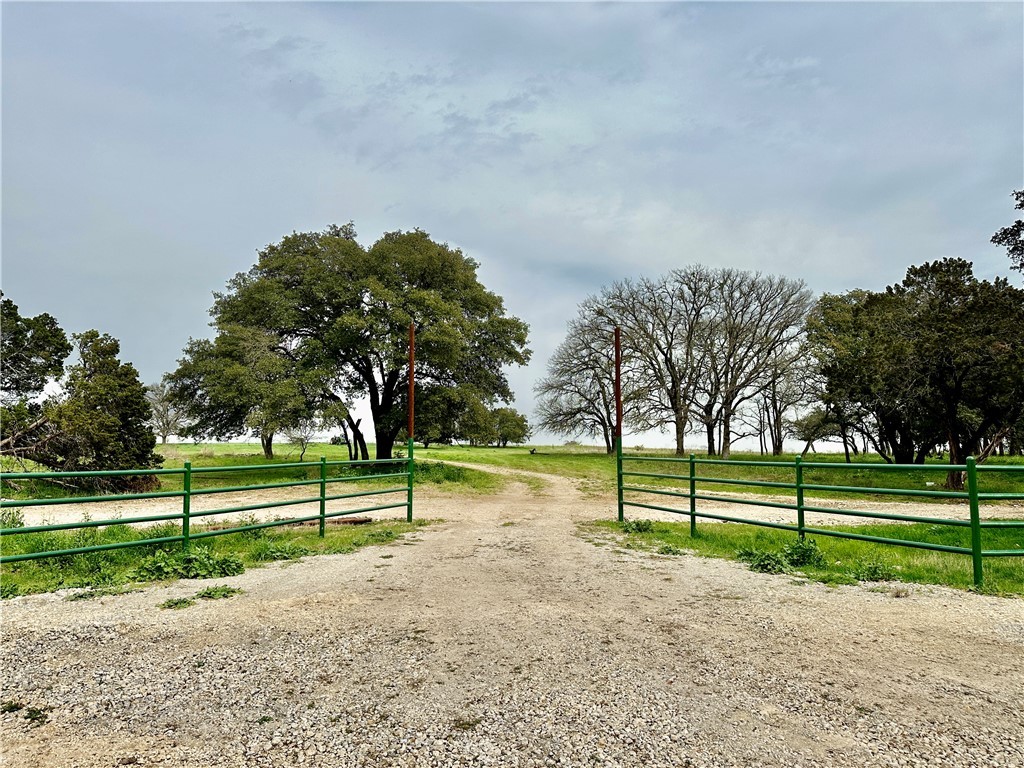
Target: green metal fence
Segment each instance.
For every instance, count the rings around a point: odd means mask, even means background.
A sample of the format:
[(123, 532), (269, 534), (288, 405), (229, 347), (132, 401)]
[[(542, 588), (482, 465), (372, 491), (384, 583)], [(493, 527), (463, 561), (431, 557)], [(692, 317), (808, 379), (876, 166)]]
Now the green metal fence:
[[(974, 584), (981, 588), (984, 579), (983, 562), (984, 558), (1024, 556), (1024, 549), (996, 550), (983, 548), (984, 530), (999, 528), (1024, 529), (1024, 521), (984, 520), (980, 519), (980, 506), (983, 501), (1024, 500), (1024, 493), (986, 492), (979, 490), (979, 475), (998, 472), (1023, 473), (1023, 465), (978, 465), (973, 456), (963, 465), (908, 465), (856, 463), (806, 462), (798, 458), (793, 461), (742, 461), (689, 457), (655, 457), (623, 454), (620, 439), (617, 449), (618, 519), (624, 521), (626, 506), (689, 516), (691, 535), (695, 535), (697, 518), (754, 525), (797, 532), (802, 539), (807, 533), (971, 556)], [(809, 512), (854, 517), (970, 528), (971, 547), (952, 546), (921, 541), (888, 538), (806, 525), (805, 515)], [(960, 471), (966, 475), (966, 488), (962, 491), (908, 489), (833, 485), (805, 482), (804, 470), (836, 470), (841, 468), (881, 471), (944, 472)], [(834, 492), (850, 494), (874, 494), (921, 498), (962, 500), (969, 504), (969, 519), (903, 514), (825, 507), (807, 503), (806, 492)], [(796, 512), (794, 522), (781, 523), (699, 511), (698, 500), (785, 510)], [(699, 467), (715, 465), (742, 468), (767, 467), (791, 471), (793, 480), (789, 482), (705, 476), (698, 475)], [(793, 493), (794, 502), (721, 496), (699, 489), (698, 484), (764, 488)], [(625, 494), (648, 494), (688, 500), (688, 508), (684, 509), (632, 500)], [(626, 478), (669, 480), (689, 486), (687, 491), (628, 484)], [(687, 474), (623, 469), (625, 463), (654, 463), (654, 468), (684, 466)]]
[[(181, 498), (181, 512), (41, 525), (0, 528), (0, 563), (5, 563), (130, 547), (179, 542), (187, 549), (192, 541), (258, 529), (318, 521), (320, 538), (324, 536), (327, 519), (363, 513), (405, 508), (408, 522), (413, 520), (413, 482), (414, 478), (413, 445), (410, 439), (407, 456), (395, 459), (360, 461), (329, 461), (323, 456), (318, 463), (304, 462), (224, 467), (194, 467), (187, 461), (181, 469), (126, 470), (95, 472), (42, 472), (0, 473), (0, 485), (11, 480), (54, 480), (91, 477), (158, 476), (182, 476), (182, 490), (60, 498), (5, 499), (0, 502), (1, 509), (148, 499)], [(3, 544), (12, 537), (27, 534), (180, 520), (181, 533), (177, 535), (56, 550), (3, 555)], [(206, 510), (193, 509), (192, 499), (203, 496), (315, 485), (316, 495)], [(193, 481), (214, 475), (242, 472), (297, 469), (312, 470), (318, 477), (262, 484), (193, 488)], [(222, 528), (211, 528), (206, 524), (218, 516), (253, 512), (267, 509), (318, 504), (318, 513)], [(347, 499), (357, 499), (401, 493), (405, 497), (400, 501), (327, 511), (329, 502)], [(392, 479), (396, 484), (385, 488), (337, 493), (328, 493), (330, 487), (353, 482)], [(392, 468), (396, 470), (377, 474), (331, 474), (347, 468), (361, 469), (371, 467)]]

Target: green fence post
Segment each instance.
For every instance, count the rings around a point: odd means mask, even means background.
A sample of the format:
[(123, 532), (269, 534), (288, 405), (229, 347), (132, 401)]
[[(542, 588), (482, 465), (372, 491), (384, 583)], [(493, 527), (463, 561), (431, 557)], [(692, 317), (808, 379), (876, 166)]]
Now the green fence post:
[(696, 499), (695, 494), (696, 490), (695, 469), (695, 455), (691, 453), (689, 457), (689, 467), (690, 521), (690, 533), (691, 537), (696, 537)]
[(319, 526), (319, 537), (324, 539), (325, 535), (326, 515), (326, 485), (327, 473), (326, 456), (320, 456), (320, 494), (319, 511), (320, 515)]
[(183, 498), (182, 521), (183, 550), (188, 550), (190, 546), (190, 508), (191, 486), (191, 462), (185, 462), (184, 465), (183, 488), (184, 492)]
[(971, 532), (971, 552), (973, 568), (973, 580), (975, 588), (981, 588), (983, 584), (983, 569), (980, 516), (976, 459), (971, 456), (966, 459), (968, 493), (969, 497)]
[(621, 435), (616, 437), (616, 463), (617, 485), (617, 516), (618, 522), (622, 523), (624, 519), (623, 484), (622, 468), (623, 464), (622, 441)]
[(798, 528), (799, 536), (802, 540), (805, 536), (804, 530), (805, 524), (804, 497), (802, 457), (796, 457), (795, 462), (795, 470), (796, 500), (798, 516)]
[(413, 520), (413, 490), (414, 468), (414, 441), (411, 437), (408, 441), (407, 464), (408, 480), (407, 503), (407, 522), (411, 523)]

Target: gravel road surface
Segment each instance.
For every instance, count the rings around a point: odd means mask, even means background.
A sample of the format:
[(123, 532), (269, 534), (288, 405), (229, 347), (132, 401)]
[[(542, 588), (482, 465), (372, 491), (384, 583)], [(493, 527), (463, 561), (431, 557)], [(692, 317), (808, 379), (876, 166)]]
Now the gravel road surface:
[[(577, 522), (613, 515), (612, 500), (582, 493), (573, 481), (543, 475), (526, 485), (513, 479), (504, 492), (484, 497), (446, 496), (437, 490), (417, 492), (417, 515), (446, 520), (389, 546), (249, 571), (239, 577), (152, 587), (116, 597), (68, 602), (60, 595), (25, 596), (2, 602), (1, 697), (25, 708), (0, 715), (4, 765), (9, 766), (536, 766), (1024, 766), (1024, 601), (981, 596), (939, 588), (913, 587), (907, 598), (862, 586), (834, 588), (750, 572), (740, 564), (692, 557), (664, 557), (594, 545), (578, 535)], [(239, 586), (244, 594), (178, 611), (160, 610), (157, 604), (215, 584)], [(33, 724), (25, 715), (29, 707), (43, 712), (47, 722)]]

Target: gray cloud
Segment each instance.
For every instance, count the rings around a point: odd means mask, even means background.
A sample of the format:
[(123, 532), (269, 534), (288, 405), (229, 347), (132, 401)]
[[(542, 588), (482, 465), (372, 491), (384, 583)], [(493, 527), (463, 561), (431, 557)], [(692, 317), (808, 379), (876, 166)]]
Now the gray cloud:
[(877, 288), (899, 280), (908, 265), (950, 254), (973, 258), (981, 274), (1007, 273), (1008, 261), (987, 239), (1014, 216), (1008, 192), (1021, 185), (1024, 75), (1021, 6), (1009, 4), (293, 4), (7, 4), (3, 11), (3, 289), (29, 312), (51, 311), (73, 331), (96, 327), (122, 338), (125, 353), (151, 381), (173, 367), (186, 337), (206, 334), (211, 293), (253, 262), (256, 250), (290, 232), (353, 219), (367, 243), (384, 231), (420, 226), (480, 260), (483, 281), (533, 326), (534, 363), (512, 374), (523, 410), (531, 410), (530, 390), (580, 300), (617, 277), (654, 274), (692, 261), (803, 276), (816, 291)]

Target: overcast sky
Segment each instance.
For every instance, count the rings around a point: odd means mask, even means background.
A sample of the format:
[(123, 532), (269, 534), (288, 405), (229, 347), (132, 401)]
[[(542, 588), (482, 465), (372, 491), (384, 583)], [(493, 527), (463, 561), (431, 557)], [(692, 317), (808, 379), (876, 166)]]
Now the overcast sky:
[(254, 263), (257, 250), (289, 233), (353, 220), (366, 246), (386, 231), (419, 227), (479, 260), (482, 282), (531, 326), (532, 364), (511, 374), (521, 411), (533, 412), (532, 388), (580, 301), (614, 279), (661, 272), (690, 263), (747, 268), (802, 278), (817, 292), (880, 287), (899, 281), (909, 265), (947, 256), (971, 258), (980, 277), (1009, 273), (1006, 252), (989, 244), (991, 234), (1017, 217), (1009, 193), (1024, 186), (1024, 19), (1022, 3), (685, 3), (657, 4), (283, 3), (2, 3), (2, 289), (27, 314), (49, 311), (72, 333), (94, 327), (117, 337), (147, 383), (173, 369), (188, 337), (207, 337), (211, 294)]

